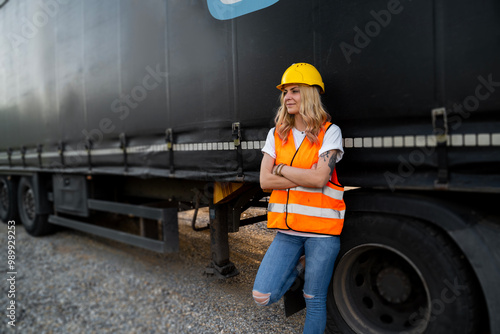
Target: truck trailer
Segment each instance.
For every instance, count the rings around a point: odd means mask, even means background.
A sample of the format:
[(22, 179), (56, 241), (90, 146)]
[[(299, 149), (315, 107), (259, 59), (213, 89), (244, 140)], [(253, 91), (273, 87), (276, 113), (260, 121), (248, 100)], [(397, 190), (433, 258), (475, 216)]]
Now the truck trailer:
[[(336, 170), (342, 185), (356, 188), (344, 193), (347, 208), (339, 255), (328, 296), (328, 333), (500, 333), (500, 215), (496, 209), (500, 199), (500, 2), (493, 0), (473, 1), (461, 0), (309, 0), (0, 0), (0, 221), (20, 221), (31, 236), (44, 236), (62, 226), (160, 252), (179, 251), (177, 213), (184, 208), (209, 207), (212, 260), (205, 272), (228, 278), (239, 272), (229, 257), (228, 233), (236, 233), (241, 226), (267, 220), (265, 215), (243, 219), (242, 212), (252, 207), (266, 207), (269, 194), (259, 187), (260, 152), (273, 121), (280, 94), (276, 87), (284, 70), (297, 61), (313, 64), (322, 75), (325, 86), (324, 103), (334, 122), (342, 129), (345, 154)], [(300, 300), (288, 298), (285, 305), (300, 305)]]

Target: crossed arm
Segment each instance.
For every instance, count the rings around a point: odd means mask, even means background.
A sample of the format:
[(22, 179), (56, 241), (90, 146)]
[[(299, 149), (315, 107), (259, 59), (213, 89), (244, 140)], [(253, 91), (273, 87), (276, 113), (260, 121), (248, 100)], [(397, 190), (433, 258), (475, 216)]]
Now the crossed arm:
[(282, 176), (272, 174), (276, 167), (275, 163), (275, 159), (266, 153), (265, 152), (262, 160), (260, 172), (260, 184), (263, 189), (285, 189), (299, 186), (315, 188), (320, 188), (326, 185), (332, 174), (335, 167), (336, 159), (338, 152), (337, 150), (331, 150), (321, 154), (317, 164), (313, 165), (311, 169), (305, 169), (293, 167), (285, 165), (281, 170)]

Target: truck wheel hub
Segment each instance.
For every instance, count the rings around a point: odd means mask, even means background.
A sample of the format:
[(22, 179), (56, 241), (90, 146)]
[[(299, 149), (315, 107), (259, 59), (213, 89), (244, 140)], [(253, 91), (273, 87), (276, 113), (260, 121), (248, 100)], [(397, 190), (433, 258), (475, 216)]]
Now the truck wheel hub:
[(427, 326), (426, 320), (418, 327), (414, 327), (410, 322), (414, 315), (422, 313), (422, 319), (429, 319), (430, 315), (430, 295), (426, 282), (416, 266), (410, 259), (397, 250), (386, 245), (373, 243), (360, 245), (351, 249), (342, 256), (337, 265), (336, 272), (333, 277), (333, 294), (337, 308), (343, 319), (354, 333), (361, 334), (405, 333), (414, 334), (421, 333)]
[(24, 205), (24, 209), (29, 219), (32, 220), (35, 218), (35, 202), (34, 195), (32, 189), (27, 189), (24, 195), (24, 202), (23, 200)]
[(376, 285), (381, 296), (388, 302), (398, 304), (403, 302), (407, 300), (411, 292), (411, 284), (409, 279), (407, 275), (401, 270), (397, 268), (386, 268), (381, 270), (377, 276)]

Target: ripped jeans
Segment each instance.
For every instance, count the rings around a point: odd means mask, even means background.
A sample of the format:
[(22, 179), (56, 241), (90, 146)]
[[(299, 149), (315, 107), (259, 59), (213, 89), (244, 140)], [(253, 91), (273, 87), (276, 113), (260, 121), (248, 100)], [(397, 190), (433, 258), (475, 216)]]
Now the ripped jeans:
[(326, 326), (326, 301), (328, 288), (333, 272), (335, 260), (340, 250), (340, 240), (339, 236), (325, 237), (304, 237), (286, 234), (278, 232), (266, 253), (262, 261), (255, 279), (253, 290), (253, 295), (257, 304), (264, 306), (278, 301), (293, 284), (299, 272), (297, 266), (300, 257), (305, 254), (305, 274), (303, 291), (306, 303), (306, 318), (303, 333), (308, 334), (323, 334)]

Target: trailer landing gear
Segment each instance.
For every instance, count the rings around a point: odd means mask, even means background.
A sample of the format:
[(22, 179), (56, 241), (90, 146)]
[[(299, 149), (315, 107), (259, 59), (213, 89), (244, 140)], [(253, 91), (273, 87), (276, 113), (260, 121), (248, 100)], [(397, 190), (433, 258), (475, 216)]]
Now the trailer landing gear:
[(220, 278), (229, 278), (235, 276), (240, 273), (229, 259), (228, 217), (230, 206), (227, 204), (220, 204), (218, 205), (214, 205), (210, 207), (210, 230), (211, 256), (212, 260), (209, 266), (205, 270), (205, 274), (211, 276), (216, 276)]

